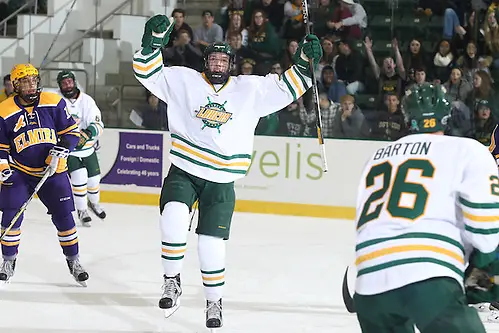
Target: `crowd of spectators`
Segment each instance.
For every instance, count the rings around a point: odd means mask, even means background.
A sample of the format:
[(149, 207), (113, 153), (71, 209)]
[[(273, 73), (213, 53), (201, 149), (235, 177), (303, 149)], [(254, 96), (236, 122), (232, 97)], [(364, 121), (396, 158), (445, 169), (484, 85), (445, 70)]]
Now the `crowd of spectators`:
[[(499, 104), (495, 95), (493, 74), (499, 70), (499, 0), (405, 0), (411, 8), (403, 14), (389, 6), (404, 0), (362, 0), (320, 0), (310, 11), (314, 22), (312, 29), (321, 39), (324, 55), (316, 71), (324, 136), (328, 138), (367, 138), (381, 140), (395, 140), (409, 133), (406, 116), (402, 107), (405, 94), (411, 87), (427, 82), (444, 85), (452, 107), (452, 123), (448, 134), (475, 138), (487, 146), (490, 141), (490, 135), (499, 118)], [(177, 20), (170, 43), (163, 51), (165, 66), (181, 65), (202, 71), (204, 46), (215, 41), (227, 41), (236, 50), (236, 65), (233, 75), (255, 75), (280, 74), (292, 65), (292, 57), (305, 33), (300, 0), (226, 0), (218, 14), (208, 10), (203, 11), (198, 28), (185, 24), (186, 11), (176, 8), (171, 15)], [(311, 89), (302, 98), (273, 114), (261, 119), (255, 132), (260, 135), (299, 136), (316, 136), (316, 115)], [(408, 28), (401, 33), (397, 25), (402, 20), (420, 23), (433, 22), (437, 33), (425, 31), (419, 35)], [(388, 43), (382, 41), (374, 26), (380, 17), (385, 20), (384, 33), (390, 32)], [(364, 8), (370, 4), (375, 7), (376, 13), (369, 17), (374, 10)], [(162, 129), (168, 128), (165, 121)], [(160, 111), (166, 113), (166, 107)]]

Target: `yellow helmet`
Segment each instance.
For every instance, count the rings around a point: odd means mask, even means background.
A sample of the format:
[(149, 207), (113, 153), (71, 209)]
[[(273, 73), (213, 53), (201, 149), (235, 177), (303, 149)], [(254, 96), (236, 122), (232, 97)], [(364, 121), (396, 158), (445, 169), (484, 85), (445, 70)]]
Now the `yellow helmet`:
[[(11, 71), (11, 81), (14, 88), (15, 93), (19, 95), (21, 98), (27, 102), (33, 102), (38, 98), (41, 91), (40, 82), (40, 78), (38, 70), (31, 64), (19, 64), (15, 65)], [(35, 77), (37, 81), (36, 93), (24, 93), (20, 91), (19, 86), (20, 80), (24, 78), (31, 76)]]

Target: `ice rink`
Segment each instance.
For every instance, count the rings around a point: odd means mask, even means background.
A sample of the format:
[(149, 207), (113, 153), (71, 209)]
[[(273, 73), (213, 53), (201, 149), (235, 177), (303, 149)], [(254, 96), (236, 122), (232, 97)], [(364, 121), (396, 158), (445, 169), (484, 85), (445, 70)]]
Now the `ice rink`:
[[(70, 275), (58, 243), (56, 232), (41, 204), (35, 201), (28, 210), (25, 220), (15, 276), (0, 292), (0, 333), (59, 333), (158, 332), (179, 333), (208, 332), (204, 327), (204, 299), (196, 248), (196, 235), (191, 231), (182, 277), (183, 291), (181, 308), (170, 318), (165, 320), (157, 304), (161, 292), (162, 276), (157, 207), (131, 206), (104, 204), (109, 217), (104, 221), (94, 219), (92, 228), (79, 228), (81, 260), (90, 275), (87, 289), (77, 285)], [(353, 229), (350, 221), (235, 213), (228, 251), (224, 305), (225, 327), (219, 332), (262, 333), (327, 332), (356, 333), (360, 332), (355, 316), (345, 312), (341, 296), (341, 284), (344, 270), (353, 258)], [(487, 332), (499, 332), (499, 324), (489, 324)]]

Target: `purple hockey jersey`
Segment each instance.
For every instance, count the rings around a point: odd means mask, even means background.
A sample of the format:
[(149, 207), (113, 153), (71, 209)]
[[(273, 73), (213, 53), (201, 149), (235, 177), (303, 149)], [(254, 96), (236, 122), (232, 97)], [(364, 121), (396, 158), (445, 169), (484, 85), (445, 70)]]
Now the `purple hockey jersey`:
[(76, 146), (79, 140), (78, 126), (67, 110), (66, 103), (61, 97), (54, 93), (42, 92), (38, 101), (34, 106), (25, 107), (20, 104), (16, 95), (0, 103), (0, 159), (7, 159), (11, 156), (10, 166), (29, 175), (41, 177), (46, 165), (45, 161), (51, 148), (58, 144), (59, 140), (64, 140), (68, 149), (72, 151)]
[(494, 157), (499, 167), (499, 148), (497, 145), (498, 142), (499, 144), (499, 134), (498, 125), (496, 125), (491, 135), (491, 144), (490, 142), (489, 150)]

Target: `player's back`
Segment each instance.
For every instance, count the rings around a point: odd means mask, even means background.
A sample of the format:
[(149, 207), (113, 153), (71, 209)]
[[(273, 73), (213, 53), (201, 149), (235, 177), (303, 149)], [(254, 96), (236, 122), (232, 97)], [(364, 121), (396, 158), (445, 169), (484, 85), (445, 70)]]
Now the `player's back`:
[[(395, 289), (411, 283), (439, 276), (447, 276), (454, 278), (462, 284), (466, 260), (465, 247), (469, 245), (463, 240), (464, 223), (462, 203), (469, 202), (466, 194), (471, 172), (481, 172), (471, 170), (470, 165), (480, 165), (478, 160), (482, 160), (487, 167), (494, 172), (493, 161), (486, 147), (471, 139), (430, 134), (417, 134), (408, 136), (378, 149), (368, 162), (364, 170), (359, 187), (357, 203), (357, 231), (356, 260), (358, 275), (356, 290), (359, 294), (369, 295)], [(490, 201), (491, 183), (483, 192), (488, 191), (486, 201)], [(486, 181), (493, 175), (485, 174), (482, 178)]]

